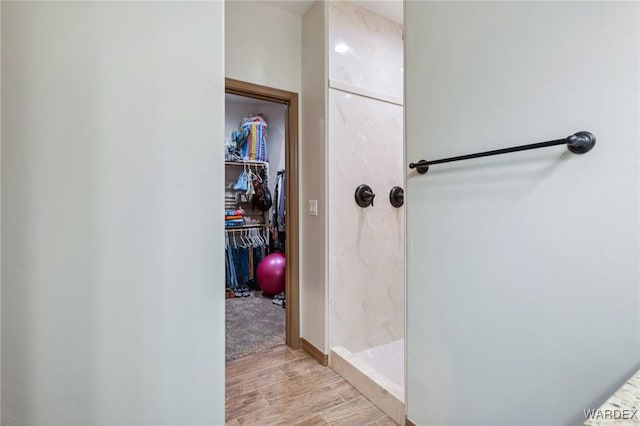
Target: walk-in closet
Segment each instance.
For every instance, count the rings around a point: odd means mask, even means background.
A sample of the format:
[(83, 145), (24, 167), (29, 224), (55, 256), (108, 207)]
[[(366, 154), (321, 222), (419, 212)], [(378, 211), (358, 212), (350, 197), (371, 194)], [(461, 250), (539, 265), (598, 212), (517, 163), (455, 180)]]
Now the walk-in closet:
[(286, 183), (285, 154), (287, 123), (287, 105), (228, 93), (225, 98), (225, 138), (224, 142), (225, 160), (225, 256), (226, 332), (226, 359), (230, 360), (261, 351), (285, 343), (286, 306), (285, 289), (285, 251)]

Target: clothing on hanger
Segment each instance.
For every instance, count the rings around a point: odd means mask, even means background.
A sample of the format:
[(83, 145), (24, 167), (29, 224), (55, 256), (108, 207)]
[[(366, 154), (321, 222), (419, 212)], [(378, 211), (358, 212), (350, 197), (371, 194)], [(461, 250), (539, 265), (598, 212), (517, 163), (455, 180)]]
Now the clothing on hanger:
[(271, 224), (272, 242), (272, 246), (273, 250), (283, 251), (285, 247), (286, 236), (285, 229), (286, 202), (285, 179), (285, 170), (279, 170), (277, 173), (276, 184), (274, 191), (274, 200), (272, 220)]
[(266, 233), (264, 228), (259, 229), (243, 230), (235, 230), (227, 231), (225, 257), (225, 283), (228, 290), (233, 291), (236, 297), (250, 296), (250, 287), (256, 287), (255, 279), (258, 266), (267, 253), (268, 239), (265, 239)]
[(285, 232), (285, 218), (286, 210), (285, 212), (286, 200), (286, 192), (285, 188), (286, 182), (285, 176), (285, 171), (281, 170), (278, 174), (280, 185), (278, 197), (277, 220), (278, 232)]
[(243, 118), (241, 126), (241, 133), (246, 136), (246, 140), (242, 147), (242, 158), (248, 161), (267, 161), (267, 147), (266, 143), (267, 137), (267, 123), (262, 116), (258, 115), (253, 117)]

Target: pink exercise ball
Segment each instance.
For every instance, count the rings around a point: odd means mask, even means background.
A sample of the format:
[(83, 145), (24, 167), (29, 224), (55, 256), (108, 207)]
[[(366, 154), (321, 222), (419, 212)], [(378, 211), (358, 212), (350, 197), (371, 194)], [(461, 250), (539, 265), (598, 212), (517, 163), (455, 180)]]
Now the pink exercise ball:
[(258, 284), (264, 293), (271, 295), (277, 294), (285, 290), (285, 256), (281, 253), (272, 253), (265, 257), (258, 266), (256, 275)]

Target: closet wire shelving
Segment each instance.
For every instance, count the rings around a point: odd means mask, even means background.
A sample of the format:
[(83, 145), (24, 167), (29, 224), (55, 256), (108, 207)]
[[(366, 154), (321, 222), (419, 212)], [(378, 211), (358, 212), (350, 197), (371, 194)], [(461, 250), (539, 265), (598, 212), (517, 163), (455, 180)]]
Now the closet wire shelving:
[(227, 238), (234, 238), (235, 236), (246, 237), (254, 237), (259, 234), (260, 238), (262, 238), (268, 245), (269, 239), (268, 225), (264, 224), (253, 224), (255, 225), (250, 225), (231, 227), (225, 227), (225, 233)]
[(242, 167), (249, 166), (253, 166), (265, 168), (268, 168), (269, 164), (268, 162), (262, 161), (239, 161), (225, 160), (225, 166), (237, 166)]
[[(225, 227), (225, 233), (228, 237), (232, 233), (237, 233), (243, 230), (260, 229), (264, 237), (268, 242), (269, 234), (268, 230), (269, 226), (267, 217), (265, 217), (265, 223), (256, 223), (246, 224), (239, 226), (235, 226)], [(268, 176), (269, 174), (269, 161), (230, 160), (225, 160), (225, 166), (233, 166), (245, 168), (247, 167), (251, 168), (252, 166), (257, 168), (265, 169)]]

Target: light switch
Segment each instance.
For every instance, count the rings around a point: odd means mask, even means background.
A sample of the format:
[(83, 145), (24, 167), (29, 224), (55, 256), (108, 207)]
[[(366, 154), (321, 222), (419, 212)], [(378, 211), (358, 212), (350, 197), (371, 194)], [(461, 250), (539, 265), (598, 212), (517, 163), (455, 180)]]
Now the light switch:
[(308, 215), (318, 216), (317, 215), (317, 204), (318, 204), (317, 200), (308, 200)]

